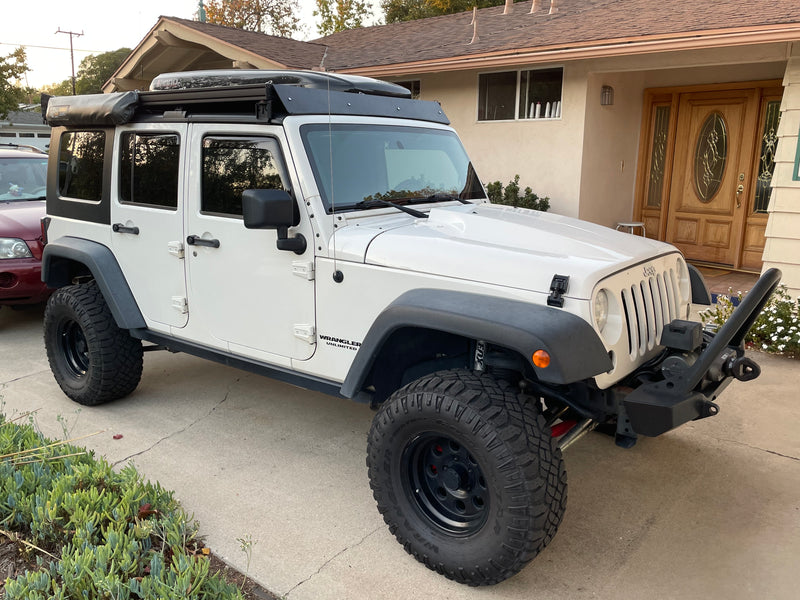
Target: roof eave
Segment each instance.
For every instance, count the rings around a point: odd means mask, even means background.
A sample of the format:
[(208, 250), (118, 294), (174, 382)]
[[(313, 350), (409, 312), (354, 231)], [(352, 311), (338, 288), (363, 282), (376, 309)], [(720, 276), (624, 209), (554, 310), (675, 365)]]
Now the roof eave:
[(688, 34), (678, 34), (632, 38), (621, 38), (574, 44), (567, 46), (561, 45), (503, 50), (428, 60), (382, 65), (369, 65), (335, 68), (337, 72), (369, 76), (391, 76), (418, 73), (465, 70), (529, 64), (545, 63), (680, 51), (798, 41), (800, 40), (800, 23), (778, 26), (742, 28), (734, 30), (712, 30)]

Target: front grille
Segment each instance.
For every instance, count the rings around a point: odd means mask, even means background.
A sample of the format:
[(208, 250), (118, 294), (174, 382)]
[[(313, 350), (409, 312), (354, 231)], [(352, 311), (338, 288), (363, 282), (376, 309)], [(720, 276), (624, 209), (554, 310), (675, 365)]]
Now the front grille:
[(679, 316), (679, 299), (678, 274), (671, 268), (652, 276), (648, 277), (635, 284), (621, 290), (620, 296), (627, 330), (628, 348), (631, 359), (636, 359), (643, 356), (659, 344), (664, 327)]

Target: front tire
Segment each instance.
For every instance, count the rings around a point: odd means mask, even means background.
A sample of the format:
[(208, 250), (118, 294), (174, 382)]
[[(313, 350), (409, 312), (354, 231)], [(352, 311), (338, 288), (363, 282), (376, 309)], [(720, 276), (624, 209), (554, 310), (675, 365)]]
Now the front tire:
[(48, 359), (56, 381), (67, 396), (83, 405), (97, 405), (126, 396), (136, 388), (140, 380), (143, 368), (143, 354), (141, 342), (118, 327), (96, 283), (92, 281), (86, 284), (69, 286), (58, 289), (49, 299), (44, 316), (44, 336)]
[(371, 486), (379, 509), (391, 531), (407, 551), (423, 564), (455, 581), (472, 585), (493, 585), (517, 573), (549, 543), (561, 522), (566, 504), (566, 477), (563, 461), (539, 412), (530, 403), (523, 403), (506, 383), (462, 370), (439, 372), (408, 384), (386, 401), (374, 418), (369, 437), (367, 462)]

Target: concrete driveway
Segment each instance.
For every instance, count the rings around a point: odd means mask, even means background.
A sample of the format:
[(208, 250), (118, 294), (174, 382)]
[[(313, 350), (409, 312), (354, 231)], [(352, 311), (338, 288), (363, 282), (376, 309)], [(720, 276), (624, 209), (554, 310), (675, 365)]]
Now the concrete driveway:
[(372, 414), (368, 407), (306, 391), (181, 354), (147, 353), (141, 386), (127, 399), (96, 408), (79, 407), (61, 393), (50, 373), (42, 343), (40, 308), (19, 312), (0, 309), (0, 390), (7, 414), (38, 408), (36, 422), (47, 436), (62, 437), (59, 414), (77, 436), (101, 429), (106, 432), (84, 442), (118, 466), (132, 460), (145, 476), (176, 492), (188, 512), (195, 515), (211, 549), (243, 571), (247, 560), (237, 539), (249, 535), (255, 540), (249, 574), (275, 594), (291, 599), (443, 599), (656, 598), (795, 599), (800, 556), (800, 411), (797, 362), (759, 354), (763, 377), (748, 384), (734, 383), (723, 398), (720, 416), (687, 425), (657, 439), (642, 439), (632, 450), (622, 450), (602, 434), (591, 434), (566, 451), (570, 501), (564, 521), (552, 544), (517, 576), (495, 587), (476, 589), (455, 584), (419, 565), (396, 543), (375, 508), (366, 477), (365, 445)]

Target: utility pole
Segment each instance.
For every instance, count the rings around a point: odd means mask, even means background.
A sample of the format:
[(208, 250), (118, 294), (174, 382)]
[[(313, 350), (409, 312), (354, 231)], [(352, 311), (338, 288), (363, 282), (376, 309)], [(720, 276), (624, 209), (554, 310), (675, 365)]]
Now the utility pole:
[(72, 93), (73, 96), (76, 95), (76, 83), (74, 62), (73, 41), (73, 37), (79, 37), (85, 34), (82, 32), (78, 33), (70, 31), (64, 31), (59, 28), (55, 33), (57, 34), (60, 33), (68, 34), (70, 38), (71, 73)]

